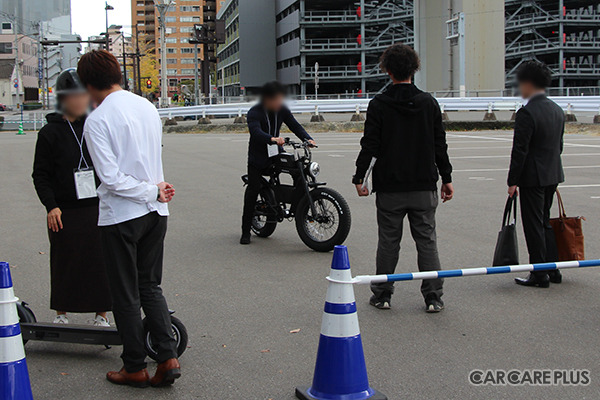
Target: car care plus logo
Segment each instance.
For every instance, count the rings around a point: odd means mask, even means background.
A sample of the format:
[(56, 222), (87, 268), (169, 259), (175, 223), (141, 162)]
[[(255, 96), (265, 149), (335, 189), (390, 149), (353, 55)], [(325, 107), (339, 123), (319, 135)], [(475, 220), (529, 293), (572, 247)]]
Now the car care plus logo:
[(590, 384), (591, 380), (591, 375), (589, 370), (563, 370), (559, 369), (553, 370), (546, 369), (540, 370), (534, 369), (530, 370), (474, 370), (470, 372), (468, 377), (470, 384), (478, 386), (586, 386)]

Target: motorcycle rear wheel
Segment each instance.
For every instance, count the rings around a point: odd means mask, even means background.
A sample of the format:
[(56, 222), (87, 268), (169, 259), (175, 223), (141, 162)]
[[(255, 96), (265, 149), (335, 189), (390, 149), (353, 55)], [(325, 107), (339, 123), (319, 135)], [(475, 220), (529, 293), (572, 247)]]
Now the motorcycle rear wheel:
[(303, 198), (298, 205), (296, 216), (296, 229), (302, 241), (310, 248), (319, 252), (329, 252), (337, 245), (341, 245), (346, 239), (350, 231), (351, 225), (351, 216), (350, 209), (346, 201), (341, 194), (334, 190), (327, 188), (320, 188), (312, 191), (311, 196), (317, 211), (316, 217), (313, 217), (310, 205), (307, 197)]

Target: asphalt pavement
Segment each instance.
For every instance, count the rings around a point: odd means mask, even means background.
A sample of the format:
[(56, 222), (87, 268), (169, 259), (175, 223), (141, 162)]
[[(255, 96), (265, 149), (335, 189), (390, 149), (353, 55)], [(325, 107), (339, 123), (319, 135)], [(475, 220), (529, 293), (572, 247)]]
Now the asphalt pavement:
[[(191, 135), (168, 134), (164, 139), (165, 178), (176, 186), (177, 193), (171, 207), (165, 259), (164, 290), (170, 306), (185, 323), (190, 335), (189, 347), (181, 359), (183, 376), (172, 388), (142, 390), (111, 385), (103, 378), (108, 370), (121, 368), (120, 348), (31, 342), (25, 347), (35, 399), (114, 399), (293, 400), (295, 386), (311, 384), (331, 256), (313, 252), (302, 244), (291, 222), (282, 223), (270, 239), (254, 239), (251, 247), (238, 245), (243, 189), (240, 178), (245, 169), (247, 134)], [(377, 310), (368, 305), (369, 287), (356, 287), (358, 311), (371, 385), (392, 399), (598, 399), (600, 384), (598, 341), (600, 333), (600, 268), (565, 271), (564, 282), (549, 289), (524, 288), (513, 284), (514, 275), (502, 275), (446, 279), (445, 292), (446, 311), (435, 315), (425, 314), (418, 282), (398, 283), (390, 312)], [(450, 153), (454, 168), (455, 199), (438, 207), (438, 233), (441, 258), (444, 269), (490, 266), (506, 196), (506, 178), (511, 142), (510, 132), (449, 133)], [(36, 198), (30, 176), (36, 134), (19, 135), (0, 133), (0, 185), (3, 199), (0, 214), (0, 259), (11, 262), (16, 295), (31, 305), (39, 320), (48, 321), (54, 317), (49, 308), (49, 248), (45, 224), (45, 211)], [(345, 196), (351, 206), (353, 223), (347, 244), (354, 274), (373, 274), (377, 236), (374, 197), (358, 198), (350, 182), (360, 134), (315, 134), (319, 146), (313, 158), (322, 164), (322, 179)], [(569, 215), (583, 215), (588, 259), (600, 258), (600, 137), (571, 135), (566, 138), (564, 161), (567, 179), (561, 190)], [(469, 385), (469, 371), (476, 369), (590, 369), (592, 382), (587, 386), (518, 387)], [(416, 272), (416, 253), (407, 229), (397, 272)], [(520, 233), (521, 262), (527, 262), (525, 243)], [(72, 316), (73, 321), (86, 324), (92, 315)]]

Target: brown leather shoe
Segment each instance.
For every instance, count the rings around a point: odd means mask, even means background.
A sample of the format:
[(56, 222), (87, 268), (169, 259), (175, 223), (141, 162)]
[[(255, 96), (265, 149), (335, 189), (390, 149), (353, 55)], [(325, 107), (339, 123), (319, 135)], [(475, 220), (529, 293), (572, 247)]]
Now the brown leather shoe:
[(151, 377), (150, 384), (154, 387), (159, 387), (172, 385), (176, 379), (180, 378), (181, 374), (180, 365), (177, 358), (172, 358), (158, 365), (157, 368), (156, 373), (152, 379)]
[(150, 378), (147, 369), (142, 370), (134, 373), (128, 373), (123, 367), (119, 372), (111, 371), (107, 373), (106, 377), (108, 381), (114, 384), (122, 385), (126, 385), (139, 388), (147, 388), (150, 384)]

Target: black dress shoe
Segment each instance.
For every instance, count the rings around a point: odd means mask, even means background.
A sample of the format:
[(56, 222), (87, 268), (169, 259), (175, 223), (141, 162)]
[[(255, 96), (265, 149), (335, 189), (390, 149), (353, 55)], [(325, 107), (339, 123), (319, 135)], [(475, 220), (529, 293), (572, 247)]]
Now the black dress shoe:
[(243, 233), (240, 240), (240, 244), (245, 245), (249, 245), (251, 242), (251, 237), (250, 233)]
[(515, 282), (520, 285), (525, 286), (532, 287), (537, 286), (541, 288), (547, 288), (550, 286), (550, 282), (549, 278), (547, 274), (541, 275), (536, 275), (530, 274), (528, 278), (524, 279), (525, 278), (515, 278)]
[(549, 276), (549, 280), (551, 283), (558, 284), (562, 283), (562, 275), (560, 271), (558, 270), (554, 270), (556, 271), (549, 271), (548, 276)]

